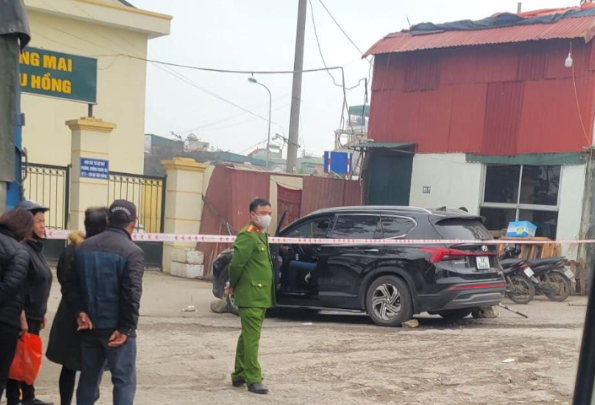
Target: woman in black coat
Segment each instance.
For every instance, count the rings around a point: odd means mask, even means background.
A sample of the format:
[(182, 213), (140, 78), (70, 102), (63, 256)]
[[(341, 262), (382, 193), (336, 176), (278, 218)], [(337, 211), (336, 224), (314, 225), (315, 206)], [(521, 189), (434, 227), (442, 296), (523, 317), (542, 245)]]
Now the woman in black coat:
[(33, 215), (27, 210), (18, 208), (4, 213), (0, 218), (0, 400), (7, 382), (9, 370), (13, 360), (19, 335), (26, 331), (26, 324), (21, 322), (22, 307), (21, 294), (28, 270), (29, 256), (27, 251), (20, 242), (29, 234), (33, 226)]
[[(61, 405), (70, 405), (74, 394), (76, 372), (81, 370), (81, 342), (76, 320), (77, 316), (63, 298), (59, 305), (51, 330), (46, 356), (49, 360), (63, 366), (60, 376), (59, 386)], [(72, 232), (69, 236), (70, 245), (64, 250), (59, 260), (57, 268), (57, 280), (62, 284), (66, 274), (74, 270), (72, 266), (76, 247), (82, 243), (85, 238), (81, 232)], [(108, 211), (107, 207), (89, 208), (85, 213), (85, 229), (87, 238), (99, 234), (105, 230)]]
[[(45, 328), (47, 320), (45, 316), (47, 311), (47, 305), (50, 293), (53, 276), (49, 265), (43, 254), (43, 243), (45, 239), (45, 213), (49, 209), (33, 202), (25, 201), (19, 206), (28, 210), (33, 216), (34, 220), (30, 235), (23, 244), (29, 254), (28, 268), (23, 296), (24, 310), (29, 334), (39, 335), (41, 330)], [(18, 381), (9, 379), (6, 387), (7, 405), (53, 405), (35, 398), (35, 386)], [(22, 400), (20, 397), (22, 392)]]

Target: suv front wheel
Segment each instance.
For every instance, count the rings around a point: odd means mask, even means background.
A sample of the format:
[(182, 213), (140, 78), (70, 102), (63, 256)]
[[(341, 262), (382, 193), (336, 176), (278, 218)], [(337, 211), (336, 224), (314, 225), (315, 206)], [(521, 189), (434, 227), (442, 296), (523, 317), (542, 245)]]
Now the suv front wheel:
[(381, 326), (397, 326), (411, 319), (413, 315), (413, 306), (411, 297), (411, 293), (405, 281), (395, 276), (382, 276), (372, 282), (367, 291), (366, 298), (366, 309), (368, 314), (375, 323)]

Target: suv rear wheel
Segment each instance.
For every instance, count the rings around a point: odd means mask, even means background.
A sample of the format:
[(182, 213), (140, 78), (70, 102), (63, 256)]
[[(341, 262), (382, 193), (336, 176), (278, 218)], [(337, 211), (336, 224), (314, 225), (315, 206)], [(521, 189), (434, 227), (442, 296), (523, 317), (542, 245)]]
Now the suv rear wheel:
[(395, 276), (382, 276), (372, 282), (367, 291), (366, 298), (366, 309), (368, 314), (375, 323), (381, 326), (397, 326), (411, 319), (413, 312), (413, 307), (410, 290), (405, 281)]

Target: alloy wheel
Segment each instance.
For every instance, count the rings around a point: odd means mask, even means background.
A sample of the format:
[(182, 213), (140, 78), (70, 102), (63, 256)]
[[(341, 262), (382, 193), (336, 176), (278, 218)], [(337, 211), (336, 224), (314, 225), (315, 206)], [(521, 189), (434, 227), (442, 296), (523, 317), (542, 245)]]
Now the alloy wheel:
[(401, 295), (398, 289), (395, 285), (385, 283), (380, 285), (375, 289), (372, 300), (373, 309), (377, 317), (386, 321), (388, 321), (397, 316), (398, 316), (401, 311)]

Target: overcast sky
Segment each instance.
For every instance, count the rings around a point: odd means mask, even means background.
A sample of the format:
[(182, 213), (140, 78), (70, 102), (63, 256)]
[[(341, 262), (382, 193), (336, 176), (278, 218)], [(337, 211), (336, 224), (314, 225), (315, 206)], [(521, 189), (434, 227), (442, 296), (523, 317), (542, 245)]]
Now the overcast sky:
[[(173, 15), (171, 36), (149, 41), (149, 58), (183, 64), (235, 70), (293, 70), (298, 0), (167, 0), (131, 0), (137, 7)], [(248, 153), (260, 142), (265, 143), (267, 134), (267, 121), (250, 114), (230, 104), (236, 104), (264, 118), (268, 116), (268, 96), (264, 88), (248, 82), (248, 75), (213, 73), (177, 68), (168, 69), (149, 64), (147, 84), (146, 132), (166, 136), (172, 131), (184, 136), (192, 132), (215, 147), (239, 153)], [(518, 0), (366, 0), (322, 0), (339, 23), (363, 52), (388, 33), (402, 30), (408, 26), (407, 17), (412, 24), (423, 22), (444, 22), (463, 19), (480, 19), (497, 12), (516, 12)], [(301, 151), (320, 156), (325, 150), (332, 150), (334, 143), (334, 130), (339, 127), (343, 97), (341, 88), (335, 86), (326, 72), (305, 73), (303, 79), (300, 136)], [(316, 43), (312, 20), (312, 11), (327, 66), (345, 66), (346, 86), (352, 86), (369, 74), (369, 65), (335, 25), (318, 0), (311, 0), (312, 9), (309, 3), (305, 45), (305, 68), (317, 68), (323, 65)], [(272, 134), (288, 135), (292, 79), (292, 75), (256, 75), (256, 79), (269, 87), (273, 96)], [(579, 0), (523, 0), (523, 11), (577, 5)], [(348, 105), (362, 105), (364, 98), (364, 85), (348, 92)], [(336, 81), (340, 83), (340, 71), (333, 71)], [(229, 101), (224, 102), (211, 94)]]

